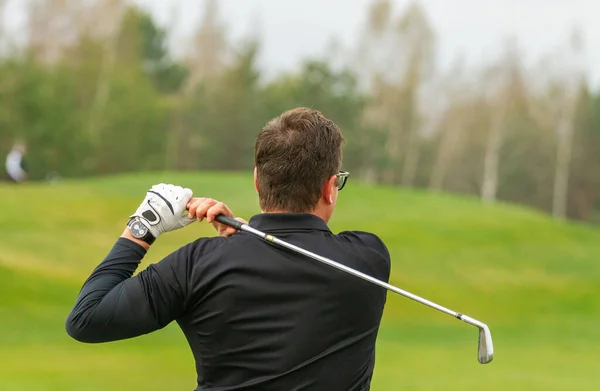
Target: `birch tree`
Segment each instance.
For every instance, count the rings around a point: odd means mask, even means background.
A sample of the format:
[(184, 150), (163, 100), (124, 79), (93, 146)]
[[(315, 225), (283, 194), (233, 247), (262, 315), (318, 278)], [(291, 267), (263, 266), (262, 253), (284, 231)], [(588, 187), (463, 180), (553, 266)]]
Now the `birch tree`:
[(566, 215), (568, 199), (568, 188), (569, 174), (572, 157), (573, 143), (575, 132), (575, 119), (576, 105), (580, 86), (585, 82), (582, 69), (584, 64), (582, 43), (580, 34), (575, 31), (570, 41), (568, 56), (573, 61), (571, 65), (573, 72), (566, 73), (565, 88), (565, 99), (560, 121), (557, 126), (557, 135), (558, 139), (555, 180), (554, 186), (552, 211), (555, 218), (560, 219), (564, 219)]
[(404, 98), (400, 104), (407, 106), (405, 123), (406, 129), (404, 163), (402, 167), (401, 182), (402, 186), (413, 186), (420, 153), (420, 140), (424, 131), (428, 131), (433, 125), (437, 119), (433, 111), (429, 112), (428, 108), (432, 107), (435, 93), (435, 35), (427, 19), (424, 11), (418, 2), (413, 2), (398, 22), (397, 29), (399, 37), (399, 48), (403, 54), (401, 69), (403, 82), (401, 86)]
[[(374, 135), (371, 140), (382, 138), (384, 142), (372, 150), (376, 152), (362, 175), (372, 180), (377, 176), (388, 184), (401, 183), (407, 186), (413, 185), (420, 154), (420, 146), (423, 121), (420, 108), (430, 99), (424, 90), (425, 82), (431, 78), (434, 62), (435, 36), (422, 8), (417, 2), (411, 3), (398, 18), (394, 18), (391, 2), (386, 0), (377, 0), (371, 4), (364, 29), (359, 40), (356, 65), (359, 84), (370, 92), (372, 99), (365, 112), (365, 122), (372, 127), (372, 132), (383, 133)], [(382, 175), (375, 175), (379, 170)]]
[(99, 129), (102, 118), (102, 114), (110, 96), (110, 75), (115, 65), (119, 41), (121, 37), (121, 28), (124, 26), (123, 19), (126, 9), (126, 5), (123, 0), (108, 0), (105, 5), (101, 14), (101, 20), (106, 20), (117, 21), (112, 30), (107, 32), (107, 35), (104, 41), (100, 72), (96, 81), (96, 85), (95, 92), (91, 107), (87, 125), (87, 129), (92, 145), (98, 144), (100, 140), (100, 136)]
[(8, 5), (8, 0), (0, 0), (0, 56), (2, 55), (4, 50), (6, 50), (7, 43), (6, 40), (6, 26), (5, 28), (6, 9)]
[(485, 83), (484, 96), (490, 108), (489, 126), (485, 148), (481, 192), (481, 199), (488, 204), (496, 201), (499, 184), (500, 156), (506, 125), (506, 119), (508, 114), (511, 95), (511, 85), (515, 81), (514, 76), (520, 73), (520, 62), (518, 50), (515, 41), (509, 40), (501, 61), (487, 70), (484, 74)]
[(441, 191), (444, 187), (444, 182), (452, 161), (457, 153), (463, 130), (469, 126), (470, 117), (469, 112), (472, 108), (468, 103), (468, 99), (474, 95), (465, 77), (463, 63), (459, 60), (439, 82), (436, 89), (436, 95), (429, 103), (429, 109), (433, 101), (437, 104), (431, 114), (431, 123), (437, 137), (437, 147), (435, 152), (433, 166), (428, 186), (431, 191)]
[(556, 140), (556, 149), (554, 169), (554, 178), (552, 194), (552, 214), (557, 219), (565, 219), (567, 211), (569, 187), (569, 177), (573, 151), (573, 144), (575, 136), (575, 115), (577, 102), (582, 85), (585, 84), (585, 75), (584, 68), (585, 62), (582, 38), (578, 30), (574, 30), (566, 47), (559, 47), (556, 52), (551, 54), (542, 62), (543, 66), (539, 68), (535, 79), (537, 92), (536, 101), (530, 107), (531, 115), (540, 126), (553, 129), (553, 134)]
[(363, 163), (358, 175), (365, 182), (372, 183), (381, 180), (381, 172), (385, 165), (385, 157), (382, 152), (385, 148), (389, 129), (392, 125), (389, 116), (391, 99), (394, 95), (390, 87), (390, 79), (395, 75), (392, 73), (394, 60), (397, 55), (392, 46), (392, 30), (393, 26), (392, 5), (389, 0), (373, 0), (369, 7), (365, 23), (359, 36), (353, 59), (353, 71), (355, 72), (359, 88), (370, 93), (370, 103), (364, 110), (362, 121), (370, 131), (361, 133), (357, 142), (362, 148), (364, 156)]
[[(219, 76), (227, 60), (229, 48), (225, 27), (221, 20), (219, 5), (217, 0), (206, 0), (199, 2), (202, 12), (202, 16), (197, 28), (192, 35), (182, 60), (189, 72), (184, 84), (173, 99), (174, 113), (172, 119), (172, 125), (168, 133), (167, 144), (166, 167), (171, 169), (183, 167), (185, 163), (179, 159), (182, 150), (187, 150), (188, 152), (200, 150), (203, 144), (202, 132), (196, 130), (186, 135), (186, 117), (190, 111), (198, 111), (197, 107), (198, 99), (205, 99), (201, 95), (206, 92), (198, 89), (202, 83), (206, 87)], [(173, 22), (177, 21), (183, 9), (173, 9)], [(181, 145), (185, 135), (187, 146)]]

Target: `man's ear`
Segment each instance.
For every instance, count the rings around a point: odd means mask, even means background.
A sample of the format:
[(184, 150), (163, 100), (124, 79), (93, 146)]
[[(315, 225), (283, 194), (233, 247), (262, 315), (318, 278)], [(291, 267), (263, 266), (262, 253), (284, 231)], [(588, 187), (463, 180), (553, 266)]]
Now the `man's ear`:
[(257, 192), (258, 192), (258, 180), (257, 173), (257, 169), (255, 166), (254, 171), (254, 185)]
[(334, 175), (327, 180), (324, 185), (323, 192), (323, 197), (328, 204), (333, 204), (334, 202), (334, 190), (336, 187), (336, 176)]

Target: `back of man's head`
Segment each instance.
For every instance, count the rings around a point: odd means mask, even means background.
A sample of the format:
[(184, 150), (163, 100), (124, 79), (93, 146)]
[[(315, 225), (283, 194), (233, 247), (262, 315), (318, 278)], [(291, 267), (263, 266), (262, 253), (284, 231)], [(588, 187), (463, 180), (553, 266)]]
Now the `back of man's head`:
[(335, 123), (322, 115), (319, 111), (301, 107), (286, 112), (270, 121), (262, 130), (256, 139), (255, 148), (255, 162), (257, 173), (257, 186), (259, 194), (260, 206), (263, 211), (276, 211), (294, 213), (304, 213), (311, 212), (317, 204), (327, 180), (341, 169), (343, 137), (339, 128)]

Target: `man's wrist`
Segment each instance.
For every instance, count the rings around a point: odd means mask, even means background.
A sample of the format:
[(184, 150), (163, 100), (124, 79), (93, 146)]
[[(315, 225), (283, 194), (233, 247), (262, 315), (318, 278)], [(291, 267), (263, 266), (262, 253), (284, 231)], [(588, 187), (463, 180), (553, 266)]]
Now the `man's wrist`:
[(146, 219), (142, 217), (136, 216), (131, 216), (127, 224), (131, 235), (135, 238), (145, 242), (151, 246), (155, 241), (158, 236), (154, 234), (152, 229), (150, 225)]
[(136, 243), (143, 247), (146, 251), (150, 248), (150, 244), (149, 244), (142, 240), (136, 238), (132, 235), (130, 230), (129, 227), (126, 227), (121, 237), (127, 239)]

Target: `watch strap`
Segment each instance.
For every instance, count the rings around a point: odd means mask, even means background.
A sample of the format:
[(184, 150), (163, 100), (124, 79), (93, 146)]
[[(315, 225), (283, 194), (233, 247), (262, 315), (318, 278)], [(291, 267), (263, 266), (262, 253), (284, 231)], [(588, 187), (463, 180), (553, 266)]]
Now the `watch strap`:
[[(135, 238), (143, 241), (149, 245), (150, 245), (154, 243), (156, 239), (152, 234), (150, 230), (148, 229), (146, 233), (143, 237), (139, 238)], [(140, 220), (140, 218), (135, 216), (130, 218), (127, 224), (127, 226), (131, 228), (131, 224), (132, 225), (134, 221)]]

